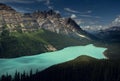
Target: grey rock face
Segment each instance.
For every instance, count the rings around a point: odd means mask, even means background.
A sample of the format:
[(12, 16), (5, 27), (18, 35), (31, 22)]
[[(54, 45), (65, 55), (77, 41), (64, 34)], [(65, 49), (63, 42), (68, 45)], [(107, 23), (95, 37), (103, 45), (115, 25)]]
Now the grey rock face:
[(60, 34), (66, 35), (72, 37), (81, 38), (79, 37), (83, 38), (87, 38), (88, 39), (88, 37), (86, 35), (85, 31), (82, 30), (79, 25), (77, 25), (75, 21), (70, 18), (62, 18), (61, 15), (53, 10), (45, 11), (41, 12), (43, 11), (39, 11), (32, 13), (25, 13), (27, 14), (20, 13), (11, 8), (11, 7), (4, 4), (0, 4), (0, 30), (2, 30), (2, 28), (5, 24), (6, 25), (8, 29), (12, 32), (12, 31), (16, 31), (20, 30), (24, 32), (29, 31), (35, 31), (42, 28), (43, 29), (44, 29)]

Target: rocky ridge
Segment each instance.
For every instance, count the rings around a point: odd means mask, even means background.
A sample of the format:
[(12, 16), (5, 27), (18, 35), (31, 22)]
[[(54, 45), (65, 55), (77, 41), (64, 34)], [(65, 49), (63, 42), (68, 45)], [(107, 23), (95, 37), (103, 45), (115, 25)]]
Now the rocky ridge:
[(81, 38), (79, 37), (88, 39), (90, 38), (86, 36), (86, 32), (81, 29), (79, 25), (77, 25), (75, 21), (70, 18), (65, 18), (61, 17), (61, 15), (53, 10), (45, 11), (37, 11), (33, 13), (24, 13), (26, 14), (20, 13), (18, 12), (11, 8), (11, 7), (4, 4), (0, 4), (0, 30), (2, 30), (2, 28), (5, 24), (9, 30), (12, 31), (20, 31), (24, 32), (29, 31), (35, 31), (42, 28), (43, 29), (44, 29), (60, 34), (66, 35), (72, 37), (79, 38)]

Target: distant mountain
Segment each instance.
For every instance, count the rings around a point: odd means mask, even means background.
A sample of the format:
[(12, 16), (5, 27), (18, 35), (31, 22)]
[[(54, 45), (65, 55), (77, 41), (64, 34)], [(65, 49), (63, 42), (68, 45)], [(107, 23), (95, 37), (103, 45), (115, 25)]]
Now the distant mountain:
[(112, 42), (119, 42), (120, 40), (120, 17), (119, 15), (116, 19), (115, 17), (115, 21), (114, 19), (111, 24), (110, 23), (109, 27), (105, 28), (107, 29), (100, 30), (98, 34), (100, 36), (98, 37), (105, 41)]
[(101, 30), (98, 35), (99, 35), (100, 38), (107, 41), (115, 42), (119, 42), (120, 40), (120, 26), (115, 26), (108, 28), (104, 30)]

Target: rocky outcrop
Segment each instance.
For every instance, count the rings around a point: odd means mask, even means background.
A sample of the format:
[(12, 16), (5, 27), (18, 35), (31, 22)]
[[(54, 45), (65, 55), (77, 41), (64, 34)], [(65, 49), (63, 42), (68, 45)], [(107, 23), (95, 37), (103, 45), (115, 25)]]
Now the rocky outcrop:
[(56, 51), (57, 49), (51, 45), (45, 45), (46, 49), (49, 51)]
[(55, 32), (59, 34), (63, 34), (71, 37), (80, 38), (80, 37), (83, 38), (87, 38), (87, 36), (85, 36), (85, 32), (81, 29), (79, 25), (77, 25), (75, 21), (70, 18), (65, 18), (61, 17), (61, 15), (53, 10), (48, 10), (50, 11), (42, 11), (44, 12), (38, 11), (33, 13), (33, 15), (36, 19), (39, 25), (39, 28), (41, 28), (52, 31), (53, 32)]
[(9, 6), (5, 5), (7, 4), (0, 3), (0, 10), (6, 10), (10, 11), (8, 10), (15, 11), (14, 9)]
[(27, 31), (32, 31), (37, 30), (39, 26), (37, 22), (31, 15), (32, 14), (26, 14), (20, 13), (11, 8), (11, 7), (4, 4), (0, 4), (0, 29), (1, 31), (3, 26), (4, 26), (8, 27), (6, 28), (10, 30), (8, 31), (19, 31), (20, 30), (24, 32)]
[(80, 39), (85, 38), (89, 39), (90, 38), (86, 35), (85, 31), (82, 30), (79, 25), (77, 25), (75, 21), (70, 18), (65, 18), (61, 17), (61, 15), (53, 10), (45, 11), (37, 11), (33, 13), (25, 13), (27, 14), (20, 13), (16, 11), (10, 7), (4, 4), (0, 4), (0, 30), (2, 30), (2, 28), (5, 24), (9, 30), (12, 31), (20, 31), (24, 32), (29, 31), (35, 31), (42, 28), (43, 29), (44, 29), (60, 34), (66, 35), (71, 37), (80, 38)]

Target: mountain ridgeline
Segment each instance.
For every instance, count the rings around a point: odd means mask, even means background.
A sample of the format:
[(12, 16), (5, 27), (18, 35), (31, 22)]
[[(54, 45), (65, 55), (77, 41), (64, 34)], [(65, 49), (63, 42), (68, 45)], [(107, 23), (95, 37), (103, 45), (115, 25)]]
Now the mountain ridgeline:
[(81, 45), (85, 45), (91, 43), (92, 41), (91, 37), (93, 36), (91, 35), (81, 29), (79, 25), (77, 25), (75, 21), (70, 18), (65, 18), (61, 17), (61, 15), (53, 10), (45, 11), (37, 11), (33, 13), (22, 13), (18, 12), (11, 7), (4, 4), (0, 4), (0, 32), (1, 30), (0, 39), (0, 57), (4, 58), (15, 57), (38, 54), (40, 53), (62, 49), (69, 46)]
[(0, 3), (0, 10), (10, 10), (14, 11), (14, 9), (9, 6), (5, 5), (7, 4)]
[[(109, 49), (105, 52), (106, 57), (107, 56), (110, 56), (111, 58), (116, 57), (118, 58), (119, 56), (119, 42), (117, 43), (109, 43), (108, 41), (112, 40), (113, 41), (119, 41), (111, 38), (115, 37), (119, 38), (118, 36), (119, 31), (118, 30), (117, 37), (115, 31), (114, 32), (115, 34), (109, 35), (111, 34), (111, 30), (109, 33), (109, 34), (103, 31), (104, 33), (100, 33), (99, 35), (95, 36), (92, 35), (87, 32), (86, 32), (80, 28), (80, 26), (76, 24), (76, 23), (73, 19), (69, 18), (65, 18), (60, 15), (61, 14), (54, 11), (55, 10), (43, 11), (36, 11), (32, 13), (22, 13), (18, 12), (11, 7), (4, 4), (0, 4), (0, 47), (0, 57), (6, 58), (11, 57), (17, 57), (27, 55), (32, 55), (41, 53), (51, 51), (59, 50), (69, 46), (71, 46), (91, 44), (91, 43), (96, 45), (97, 46), (105, 47)], [(112, 51), (113, 49), (117, 51)]]
[(21, 32), (35, 31), (42, 28), (50, 31), (53, 32), (60, 34), (62, 34), (72, 37), (79, 38), (79, 40), (81, 36), (81, 40), (83, 38), (87, 39), (91, 39), (87, 36), (87, 33), (81, 29), (79, 25), (77, 25), (75, 21), (70, 18), (65, 18), (61, 17), (61, 15), (53, 10), (45, 11), (38, 11), (31, 13), (20, 13), (16, 11), (10, 7), (3, 4), (0, 4), (0, 27), (2, 30), (2, 26), (5, 25), (7, 26), (5, 27), (7, 27), (9, 31), (13, 32), (14, 31), (20, 31), (18, 32), (23, 31)]
[(100, 38), (100, 39), (111, 42), (119, 42), (120, 40), (120, 26), (113, 26), (104, 30), (101, 30), (99, 34), (98, 32), (98, 34)]

